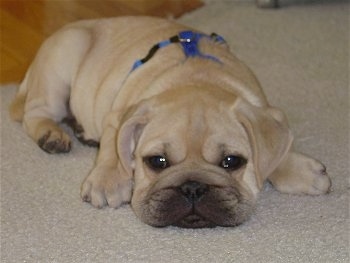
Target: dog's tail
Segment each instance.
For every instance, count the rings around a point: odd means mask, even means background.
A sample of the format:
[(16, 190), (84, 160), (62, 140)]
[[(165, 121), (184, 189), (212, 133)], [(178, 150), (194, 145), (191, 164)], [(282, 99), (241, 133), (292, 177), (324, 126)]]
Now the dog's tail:
[(21, 122), (23, 120), (25, 103), (26, 101), (28, 90), (27, 85), (28, 87), (27, 83), (28, 73), (25, 78), (21, 84), (20, 85), (16, 95), (14, 99), (10, 105), (9, 109), (10, 117), (15, 121)]

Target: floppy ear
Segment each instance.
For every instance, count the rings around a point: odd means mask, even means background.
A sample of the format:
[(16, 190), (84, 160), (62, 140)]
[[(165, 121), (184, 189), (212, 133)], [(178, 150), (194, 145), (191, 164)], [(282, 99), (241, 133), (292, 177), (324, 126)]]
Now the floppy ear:
[(133, 154), (137, 144), (142, 132), (148, 121), (148, 115), (149, 107), (148, 103), (144, 102), (139, 105), (131, 107), (131, 108), (125, 116), (118, 134), (116, 138), (116, 147), (118, 156), (121, 163), (126, 172), (131, 176), (133, 172), (134, 166), (134, 158)]
[(257, 182), (259, 189), (261, 189), (265, 180), (277, 167), (287, 154), (291, 146), (293, 139), (293, 137), (289, 129), (287, 121), (283, 113), (279, 109), (271, 107), (257, 107), (250, 104), (242, 99), (239, 99), (235, 104), (234, 109), (235, 109), (239, 120), (243, 125), (248, 134), (250, 142), (252, 146), (253, 154), (253, 159)]

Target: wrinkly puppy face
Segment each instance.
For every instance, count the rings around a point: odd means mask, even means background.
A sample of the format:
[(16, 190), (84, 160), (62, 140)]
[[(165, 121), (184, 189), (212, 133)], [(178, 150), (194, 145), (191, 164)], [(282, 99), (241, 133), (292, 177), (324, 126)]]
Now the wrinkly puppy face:
[(247, 133), (232, 110), (233, 102), (237, 99), (232, 95), (220, 91), (202, 92), (196, 92), (196, 88), (188, 88), (162, 95), (157, 98), (156, 106), (148, 116), (147, 121), (137, 135), (137, 144), (134, 153), (134, 171), (135, 181), (132, 202), (132, 206), (137, 216), (146, 223), (153, 226), (162, 226), (173, 225), (192, 228), (220, 226), (235, 226), (247, 220), (253, 210), (258, 187), (252, 163), (252, 151)]

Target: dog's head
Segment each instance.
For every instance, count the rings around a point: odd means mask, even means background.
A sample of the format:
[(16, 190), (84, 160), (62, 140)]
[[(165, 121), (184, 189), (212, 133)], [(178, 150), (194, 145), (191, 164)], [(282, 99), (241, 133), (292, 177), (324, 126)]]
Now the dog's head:
[(117, 150), (121, 163), (126, 171), (134, 175), (134, 187), (131, 204), (137, 216), (146, 223), (155, 226), (175, 225), (185, 227), (235, 226), (247, 220), (252, 213), (257, 195), (265, 179), (284, 157), (291, 144), (291, 136), (282, 113), (274, 108), (258, 108), (228, 92), (215, 88), (187, 87), (173, 91), (168, 91), (136, 106), (124, 121), (117, 137)]

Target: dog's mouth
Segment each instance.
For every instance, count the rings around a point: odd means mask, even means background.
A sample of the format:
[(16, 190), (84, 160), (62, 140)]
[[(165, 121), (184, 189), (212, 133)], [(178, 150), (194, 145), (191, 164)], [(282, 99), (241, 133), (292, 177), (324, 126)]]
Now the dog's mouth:
[(199, 215), (193, 213), (186, 216), (177, 222), (174, 223), (174, 227), (175, 226), (186, 228), (197, 228), (214, 227), (217, 225), (212, 222)]

